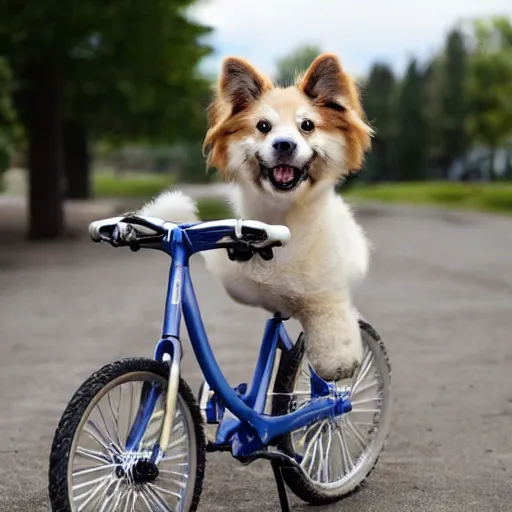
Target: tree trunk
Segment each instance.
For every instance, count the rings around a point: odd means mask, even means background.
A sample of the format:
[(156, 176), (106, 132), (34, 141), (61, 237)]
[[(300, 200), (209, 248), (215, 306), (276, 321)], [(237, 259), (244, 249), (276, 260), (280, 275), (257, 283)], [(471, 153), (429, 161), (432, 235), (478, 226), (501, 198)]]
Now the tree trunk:
[(495, 161), (496, 149), (493, 145), (490, 149), (489, 170), (489, 181), (496, 181), (495, 166)]
[(91, 195), (90, 170), (90, 157), (88, 149), (86, 126), (81, 120), (73, 120), (64, 122), (63, 129), (64, 164), (65, 168), (66, 184), (66, 198), (73, 199), (88, 199)]
[(61, 80), (58, 64), (52, 59), (47, 59), (32, 64), (25, 74), (29, 81), (27, 120), (29, 181), (29, 237), (33, 239), (47, 239), (61, 237), (64, 231), (63, 192), (63, 169), (61, 123)]

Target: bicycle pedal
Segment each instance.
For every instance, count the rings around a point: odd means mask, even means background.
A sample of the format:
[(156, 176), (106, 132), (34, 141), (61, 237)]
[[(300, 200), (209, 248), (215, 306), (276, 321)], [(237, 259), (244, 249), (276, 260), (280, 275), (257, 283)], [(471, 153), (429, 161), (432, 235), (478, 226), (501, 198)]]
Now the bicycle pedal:
[(208, 442), (206, 446), (206, 451), (209, 452), (229, 452), (231, 451), (231, 447), (230, 443), (226, 443), (220, 444), (213, 442)]

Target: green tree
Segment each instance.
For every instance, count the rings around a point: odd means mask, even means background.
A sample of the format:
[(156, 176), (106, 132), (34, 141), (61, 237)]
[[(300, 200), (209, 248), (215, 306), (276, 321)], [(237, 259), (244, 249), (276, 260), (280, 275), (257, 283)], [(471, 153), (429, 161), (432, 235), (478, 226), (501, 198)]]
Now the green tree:
[[(29, 235), (34, 238), (51, 238), (60, 236), (64, 231), (63, 200), (64, 192), (63, 123), (65, 119), (87, 126), (91, 119), (111, 124), (94, 125), (94, 132), (101, 133), (118, 128), (120, 133), (139, 133), (148, 126), (161, 128), (167, 124), (162, 120), (169, 111), (183, 113), (191, 99), (186, 95), (172, 106), (172, 95), (164, 103), (162, 90), (171, 85), (170, 94), (187, 91), (187, 78), (194, 75), (195, 66), (206, 50), (198, 41), (206, 29), (189, 21), (183, 10), (194, 0), (149, 0), (143, 3), (126, 0), (116, 0), (106, 3), (47, 0), (28, 0), (20, 4), (17, 0), (4, 0), (0, 5), (0, 54), (6, 55), (19, 85), (16, 97), (21, 119), (25, 127), (28, 140), (30, 226)], [(156, 76), (160, 79), (154, 87), (150, 85)], [(175, 116), (173, 126), (179, 131)], [(187, 124), (182, 118), (184, 131)], [(110, 114), (117, 113), (114, 120)]]
[[(475, 139), (489, 148), (492, 156), (500, 145), (505, 143), (512, 135), (512, 23), (508, 18), (496, 17), (486, 20), (476, 21), (473, 25), (472, 36), (474, 47), (469, 62), (468, 98), (470, 106), (470, 114), (468, 125), (470, 133)], [(494, 173), (493, 162), (491, 157), (491, 177)]]
[(298, 48), (289, 54), (281, 58), (277, 62), (277, 69), (276, 82), (283, 86), (288, 86), (294, 84), (297, 75), (307, 70), (307, 69), (318, 55), (320, 55), (321, 51), (318, 47), (306, 45)]
[(427, 135), (427, 124), (425, 112), (426, 84), (426, 75), (418, 67), (416, 60), (412, 58), (400, 87), (397, 104), (397, 134), (395, 144), (396, 165), (395, 174), (396, 179), (410, 181), (426, 179), (428, 146)]
[[(89, 189), (89, 140), (105, 140), (114, 145), (122, 145), (128, 141), (150, 145), (171, 145), (195, 142), (196, 152), (201, 156), (200, 139), (206, 129), (204, 110), (210, 95), (210, 83), (196, 72), (195, 67), (200, 58), (210, 51), (208, 47), (196, 44), (196, 39), (208, 32), (204, 27), (193, 25), (185, 18), (178, 17), (174, 21), (173, 39), (161, 41), (164, 47), (160, 52), (168, 56), (153, 62), (151, 66), (142, 68), (131, 65), (137, 55), (130, 55), (131, 47), (125, 48), (111, 34), (94, 53), (94, 58), (79, 62), (74, 61), (71, 75), (74, 79), (68, 83), (66, 116), (64, 134), (64, 150), (68, 180), (68, 197), (86, 197)], [(128, 19), (123, 25), (132, 34)]]
[(467, 128), (468, 115), (469, 111), (467, 93), (468, 67), (468, 51), (464, 35), (460, 30), (454, 29), (448, 34), (443, 53), (433, 62), (430, 84), (432, 86), (431, 95), (427, 104), (430, 109), (429, 116), (431, 155), (434, 162), (440, 169), (440, 176), (446, 179), (448, 170), (452, 163), (466, 153), (470, 144), (470, 139)]
[(392, 69), (385, 64), (375, 63), (372, 67), (367, 81), (363, 89), (363, 103), (369, 121), (375, 129), (375, 133), (372, 143), (372, 149), (367, 158), (367, 162), (362, 175), (366, 181), (373, 182), (389, 179), (393, 174), (393, 146), (396, 129), (396, 91), (397, 85)]

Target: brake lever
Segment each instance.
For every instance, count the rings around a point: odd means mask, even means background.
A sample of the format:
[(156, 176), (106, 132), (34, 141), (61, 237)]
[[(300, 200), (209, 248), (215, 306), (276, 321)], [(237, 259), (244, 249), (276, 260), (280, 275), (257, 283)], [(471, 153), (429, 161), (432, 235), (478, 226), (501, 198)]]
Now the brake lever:
[(249, 243), (242, 240), (238, 240), (236, 246), (227, 248), (229, 260), (242, 262), (249, 261), (257, 253), (263, 260), (268, 261), (272, 260), (274, 257), (273, 248), (282, 246), (282, 242), (276, 242), (266, 247), (259, 249), (253, 246)]
[(272, 247), (268, 247), (257, 252), (261, 257), (263, 260), (268, 261), (272, 260), (274, 256)]
[(250, 260), (254, 256), (255, 252), (254, 248), (248, 243), (242, 240), (237, 240), (236, 244), (230, 247), (227, 247), (227, 251), (229, 259), (233, 261), (245, 262)]
[(138, 251), (143, 243), (148, 243), (148, 244), (160, 242), (165, 233), (164, 231), (157, 231), (157, 233), (153, 235), (140, 236), (136, 228), (131, 224), (124, 222), (125, 218), (123, 221), (117, 223), (111, 231), (103, 232), (99, 232), (100, 241), (107, 242), (114, 247), (129, 247), (134, 252)]
[(276, 247), (280, 247), (282, 246), (282, 242), (278, 241), (271, 244), (271, 245), (261, 249), (256, 249), (256, 251), (255, 252), (259, 254), (265, 261), (269, 261), (273, 259), (274, 255), (273, 249)]
[(111, 244), (117, 247), (131, 246), (136, 244), (137, 238), (137, 234), (135, 230), (131, 224), (127, 224), (117, 223), (112, 232), (111, 240)]

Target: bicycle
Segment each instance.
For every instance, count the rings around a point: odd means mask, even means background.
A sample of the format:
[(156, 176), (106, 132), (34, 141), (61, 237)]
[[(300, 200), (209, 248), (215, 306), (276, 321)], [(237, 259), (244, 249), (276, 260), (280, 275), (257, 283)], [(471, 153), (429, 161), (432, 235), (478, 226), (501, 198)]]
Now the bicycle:
[[(90, 376), (72, 397), (61, 418), (52, 443), (49, 471), (49, 492), (53, 511), (185, 511), (197, 509), (202, 489), (206, 451), (230, 451), (233, 457), (246, 465), (259, 458), (271, 460), (282, 509), (290, 510), (285, 485), (301, 499), (312, 504), (324, 504), (339, 500), (353, 491), (365, 480), (376, 464), (387, 435), (391, 404), (390, 365), (384, 344), (374, 329), (361, 317), (359, 321), (365, 349), (362, 363), (353, 378), (340, 382), (326, 382), (317, 375), (305, 358), (303, 333), (294, 344), (285, 328), (286, 319), (277, 313), (267, 321), (252, 381), (232, 388), (225, 379), (209, 344), (192, 284), (189, 262), (190, 256), (201, 251), (222, 249), (252, 257), (273, 258), (273, 252), (290, 240), (291, 234), (287, 227), (248, 220), (228, 220), (178, 224), (154, 218), (130, 215), (92, 222), (88, 229), (94, 242), (107, 242), (116, 247), (127, 246), (134, 251), (144, 248), (162, 250), (172, 258), (169, 277), (162, 336), (156, 345), (153, 358), (128, 358), (108, 364)], [(180, 373), (182, 350), (180, 335), (182, 316), (196, 357), (205, 379), (196, 398)], [(217, 425), (215, 439), (206, 442), (204, 424)]]

